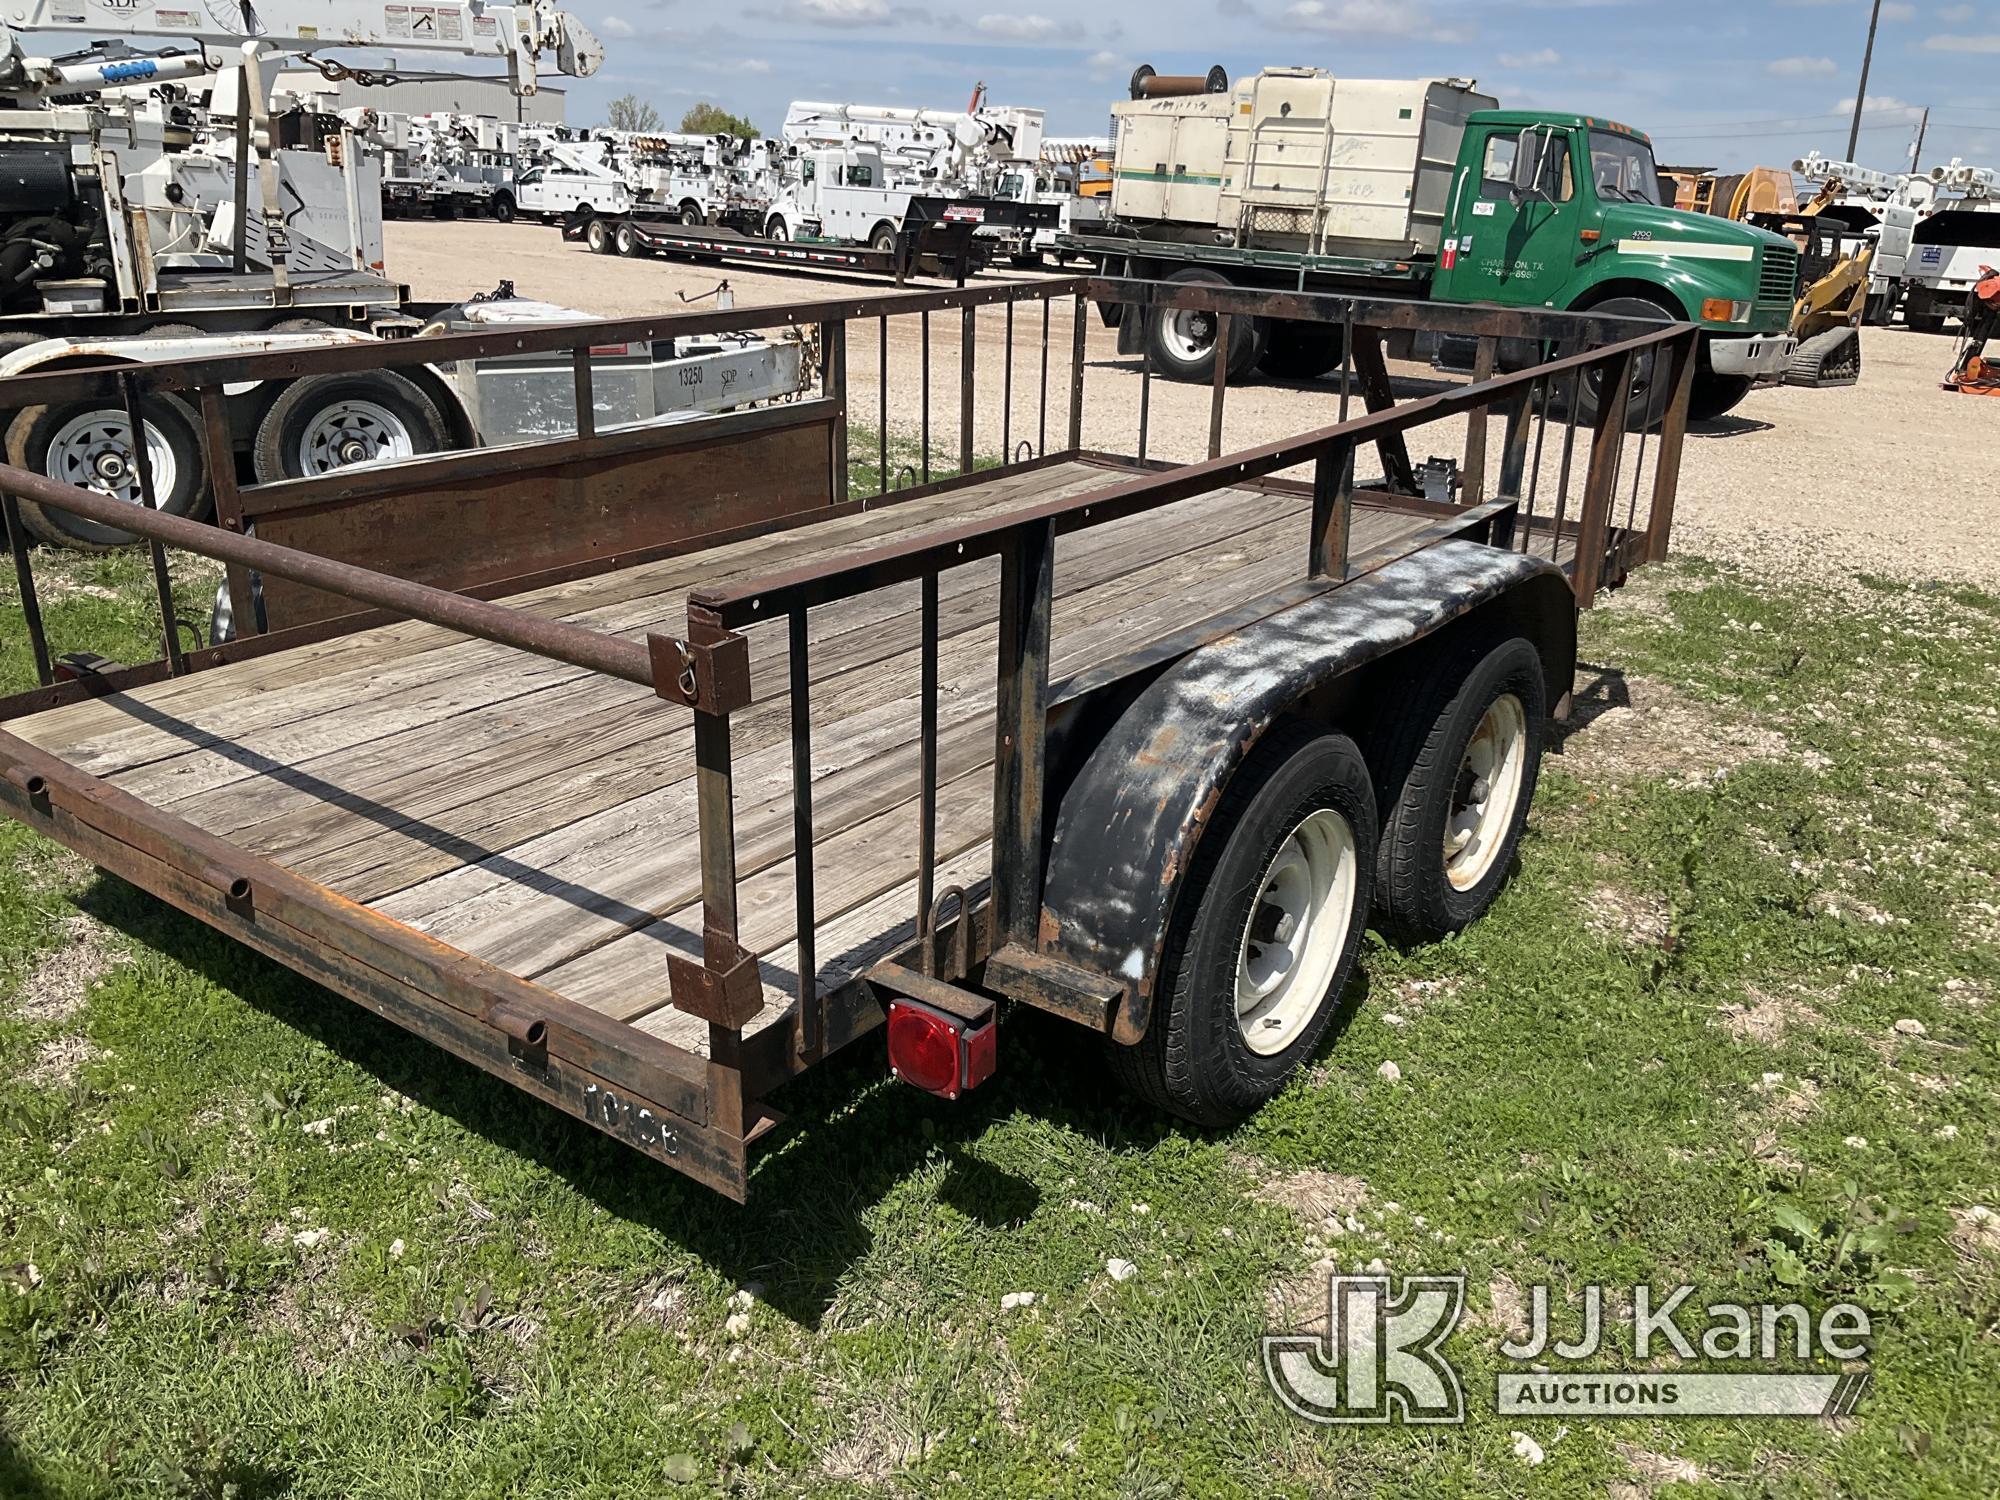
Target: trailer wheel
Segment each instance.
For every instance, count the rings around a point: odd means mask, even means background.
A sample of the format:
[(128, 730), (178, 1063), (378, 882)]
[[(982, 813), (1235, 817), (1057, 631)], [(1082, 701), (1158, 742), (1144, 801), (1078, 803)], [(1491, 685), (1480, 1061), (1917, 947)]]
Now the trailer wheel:
[(1162, 1108), (1204, 1126), (1234, 1124), (1269, 1099), (1312, 1054), (1339, 1012), (1339, 997), (1355, 966), (1370, 903), (1377, 831), (1374, 793), (1363, 757), (1351, 740), (1317, 726), (1288, 720), (1270, 730), (1228, 785), (1195, 857), (1169, 933), (1150, 1026), (1137, 1045), (1108, 1044), (1113, 1072), (1126, 1087)]
[[(27, 407), (15, 415), (5, 435), (9, 463), (17, 467), (138, 506), (142, 502), (129, 421), (123, 408), (84, 402)], [(197, 520), (205, 514), (209, 498), (197, 424), (192, 410), (177, 395), (147, 394), (142, 415), (157, 509)], [(107, 551), (136, 543), (137, 535), (18, 497), (19, 512), (28, 531), (43, 542), (87, 551)]]
[(511, 223), (516, 215), (516, 205), (512, 195), (503, 191), (494, 195), (490, 203), (491, 214), (495, 221), (501, 223)]
[(1305, 380), (1315, 379), (1340, 366), (1344, 357), (1344, 332), (1340, 326), (1274, 319), (1269, 330), (1267, 346), (1258, 364), (1262, 372), (1278, 379)]
[[(1205, 384), (1213, 379), (1217, 318), (1213, 313), (1163, 308), (1149, 310), (1145, 333), (1154, 367), (1169, 379)], [(1261, 356), (1265, 339), (1264, 320), (1245, 317), (1231, 318), (1226, 378), (1233, 383), (1248, 375)], [(1216, 272), (1190, 267), (1167, 277), (1168, 284), (1227, 286), (1231, 283)]]
[(621, 221), (614, 232), (613, 238), (616, 251), (622, 257), (639, 257), (646, 253), (645, 248), (640, 241), (632, 224), (628, 221)]
[(1370, 756), (1382, 798), (1380, 849), (1374, 887), (1377, 927), (1402, 942), (1432, 942), (1466, 927), (1490, 907), (1508, 874), (1535, 790), (1543, 745), (1546, 693), (1540, 657), (1530, 641), (1514, 636), (1487, 650), (1464, 672), (1465, 656), (1435, 662), (1431, 691), (1411, 703), (1409, 712), (1391, 721)]
[(615, 237), (612, 227), (606, 220), (593, 216), (588, 221), (585, 231), (585, 243), (590, 251), (603, 255), (611, 255), (616, 251)]
[(343, 468), (440, 452), (451, 445), (445, 421), (431, 397), (409, 379), (388, 370), (372, 370), (340, 375), (311, 376), (293, 382), (282, 391), (256, 428), (252, 467), (259, 483), (320, 475)]

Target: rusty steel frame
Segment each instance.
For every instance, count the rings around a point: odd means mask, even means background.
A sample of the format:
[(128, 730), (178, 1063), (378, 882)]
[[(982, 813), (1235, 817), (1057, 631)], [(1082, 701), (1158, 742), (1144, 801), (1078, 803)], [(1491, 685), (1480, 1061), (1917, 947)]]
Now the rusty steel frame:
[[(45, 686), (51, 677), (16, 496), (138, 534), (158, 558), (169, 546), (224, 561), (233, 595), (253, 571), (370, 605), (369, 623), (403, 616), (642, 685), (692, 713), (703, 916), (701, 960), (669, 956), (670, 1004), (709, 1027), (705, 1059), (436, 941), (142, 801), (0, 731), (0, 802), (13, 815), (231, 936), (739, 1201), (747, 1194), (750, 1146), (778, 1123), (766, 1094), (881, 1021), (873, 988), (858, 978), (822, 995), (815, 978), (809, 610), (901, 581), (920, 581), (919, 865), (913, 941), (891, 956), (891, 983), (935, 987), (981, 969), (989, 988), (1100, 1028), (1109, 1024), (1118, 989), (1050, 951), (1040, 931), (1048, 719), (1059, 706), (1455, 537), (1526, 550), (1537, 534), (1521, 524), (1530, 414), (1542, 402), (1536, 478), (1550, 392), (1599, 371), (1613, 394), (1595, 423), (1579, 514), (1552, 513), (1548, 534), (1575, 539), (1575, 600), (1665, 551), (1697, 339), (1692, 327), (1579, 322), (1535, 311), (1433, 308), (1380, 300), (1068, 278), (1033, 284), (441, 338), (410, 346), (244, 356), (106, 371), (66, 371), (0, 383), (4, 403), (96, 393), (108, 380), (137, 422), (145, 390), (197, 390), (208, 444), (227, 447), (223, 382), (406, 364), (805, 321), (823, 328), (822, 402), (838, 407), (825, 454), (845, 497), (848, 321), (880, 318), (885, 413), (888, 318), (909, 312), (922, 322), (927, 388), (931, 312), (961, 311), (960, 473), (872, 500), (835, 500), (832, 515), (1071, 460), (1104, 461), (1115, 469), (1097, 489), (742, 583), (689, 592), (686, 635), (632, 641), (258, 539), (240, 530), (259, 504), (229, 481), (219, 486), (220, 526), (204, 525), (0, 466), (0, 503)], [(1150, 367), (1142, 370), (1140, 458), (1100, 455), (1082, 445), (1084, 315), (1102, 301), (1339, 323), (1347, 336), (1339, 423), (1235, 453), (1222, 454), (1223, 381), (1213, 386), (1207, 460), (1172, 467), (1143, 457)], [(1232, 486), (1312, 498), (1309, 542), (1297, 582), (1180, 629), (1069, 683), (1049, 681), (1053, 570), (1057, 537)], [(731, 717), (750, 703), (747, 623), (787, 619), (800, 985), (789, 1023), (743, 1035), (763, 1001), (756, 956), (738, 940)], [(1001, 559), (992, 878), (986, 890), (935, 889), (939, 580), (943, 571), (987, 556)], [(1042, 300), (1039, 452), (1002, 469), (973, 474), (977, 308)], [(1396, 405), (1382, 354), (1385, 331), (1438, 325), (1479, 339), (1482, 380)], [(1640, 359), (1668, 359), (1671, 372), (1646, 527), (1635, 526), (1645, 435), (1622, 528), (1614, 519), (1624, 445), (1623, 394)], [(1468, 453), (1482, 460), (1460, 503), (1426, 501), (1413, 492), (1403, 434), (1460, 414), (1469, 418)], [(1047, 450), (1049, 310), (1058, 296), (1073, 303), (1067, 445)], [(1424, 525), (1393, 545), (1355, 554), (1349, 541), (1356, 500), (1405, 510)], [(1499, 338), (1610, 340), (1520, 371), (1493, 374)], [(178, 659), (170, 644), (159, 677), (316, 637), (310, 628)], [(336, 503), (388, 489), (387, 472), (270, 486)], [(1356, 488), (1353, 455), (1371, 443), (1383, 457), (1386, 490)], [(1484, 499), (1486, 417), (1503, 416), (1497, 493)], [(1573, 395), (1563, 452), (1563, 506), (1577, 422)], [(487, 463), (479, 454), (410, 465), (406, 481), (435, 465)], [(576, 361), (579, 414), (589, 409), (589, 362)], [(161, 564), (163, 626), (172, 638), (172, 602)], [(605, 444), (584, 420), (571, 444)], [(1346, 399), (1358, 387), (1367, 411), (1349, 419)], [(999, 377), (1012, 400), (1011, 342)], [(141, 493), (152, 494), (140, 444)], [(1309, 465), (1309, 484), (1281, 474)]]

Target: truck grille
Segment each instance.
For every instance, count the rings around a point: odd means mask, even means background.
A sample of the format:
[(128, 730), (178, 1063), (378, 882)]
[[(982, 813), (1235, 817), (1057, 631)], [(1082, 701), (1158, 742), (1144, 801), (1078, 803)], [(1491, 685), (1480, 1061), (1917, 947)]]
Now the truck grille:
[(1798, 254), (1795, 248), (1788, 246), (1770, 246), (1763, 249), (1760, 267), (1758, 300), (1764, 302), (1781, 302), (1789, 304), (1795, 300), (1798, 263)]

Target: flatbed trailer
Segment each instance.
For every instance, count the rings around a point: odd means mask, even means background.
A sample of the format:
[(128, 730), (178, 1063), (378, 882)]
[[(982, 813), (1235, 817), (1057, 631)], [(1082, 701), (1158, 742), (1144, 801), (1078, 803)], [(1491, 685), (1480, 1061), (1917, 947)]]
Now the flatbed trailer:
[(866, 244), (829, 240), (763, 238), (726, 227), (686, 225), (665, 212), (612, 215), (578, 212), (565, 219), (562, 232), (566, 241), (582, 243), (596, 253), (778, 268), (856, 277), (885, 277), (899, 284), (916, 275), (951, 278), (961, 287), (968, 276), (984, 268), (996, 242), (977, 236), (982, 226), (1003, 225), (1033, 231), (1055, 227), (1059, 205), (1026, 204), (1007, 200), (916, 197), (890, 242)]
[[(1109, 1067), (1142, 1094), (1197, 1121), (1238, 1117), (1305, 1061), (1334, 1021), (1365, 922), (1419, 937), (1471, 921), (1500, 887), (1531, 798), (1543, 716), (1568, 702), (1578, 609), (1668, 545), (1696, 330), (1533, 313), (1072, 278), (318, 350), (314, 370), (571, 350), (577, 390), (573, 435), (245, 488), (222, 482), (212, 527), (0, 467), (9, 542), (43, 685), (0, 703), (0, 803), (13, 816), (216, 929), (739, 1201), (785, 1082), (885, 1023), (900, 1076), (952, 1098), (992, 1071), (998, 1005), (1048, 1009), (1103, 1041)], [(1280, 441), (1228, 452), (1222, 381), (1211, 393), (1206, 459), (1155, 458), (1149, 370), (1123, 455), (1086, 444), (1084, 332), (1091, 303), (1165, 300), (1219, 317), (1278, 315), (1340, 323), (1348, 344), (1335, 421)], [(678, 423), (593, 431), (591, 348), (634, 340), (795, 325), (817, 328), (817, 384), (802, 400)], [(43, 628), (17, 496), (146, 535), (161, 588), (162, 659), (62, 669)], [(958, 472), (865, 496), (849, 489), (859, 464), (890, 475), (887, 433), (853, 452), (850, 403), (876, 332), (885, 407), (892, 324), (922, 338), (928, 430), (932, 323), (960, 322)], [(1389, 334), (1436, 321), (1485, 348), (1518, 336), (1589, 342), (1591, 352), (1398, 402), (1380, 351)], [(219, 452), (223, 385), (294, 372), (300, 356), (260, 354), (0, 382), (5, 405), (92, 394), (113, 378), (198, 405)], [(262, 627), (222, 646), (181, 648), (168, 549), (222, 561), (233, 596), (263, 589)], [(1559, 389), (1595, 370), (1618, 393), (1649, 354), (1673, 393), (1657, 432), (1555, 417)], [(1463, 420), (1463, 466), (1440, 499), (1418, 493), (1405, 440)], [(979, 469), (978, 417), (998, 387), (1019, 457)], [(1033, 431), (1014, 428), (1015, 398), (1038, 378), (1012, 338), (1041, 319), (1040, 394)], [(1280, 1000), (1239, 1003), (1280, 968)], [(1459, 775), (1419, 776), (1420, 749)], [(1005, 318), (1004, 354), (978, 339)]]

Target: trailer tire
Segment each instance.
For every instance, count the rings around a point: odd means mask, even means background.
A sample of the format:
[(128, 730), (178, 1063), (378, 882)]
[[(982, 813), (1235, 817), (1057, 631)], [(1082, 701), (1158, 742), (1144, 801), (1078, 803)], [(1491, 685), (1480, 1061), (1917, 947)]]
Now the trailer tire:
[(630, 221), (620, 221), (613, 236), (616, 253), (623, 257), (636, 258), (647, 254), (646, 249), (639, 239), (636, 230)]
[(614, 230), (608, 221), (594, 215), (587, 220), (584, 236), (586, 245), (591, 252), (603, 255), (612, 255), (616, 250)]
[(1267, 344), (1259, 363), (1262, 372), (1276, 379), (1313, 380), (1339, 367), (1344, 359), (1344, 332), (1340, 326), (1273, 319), (1269, 329)]
[[(1371, 744), (1369, 759), (1382, 800), (1380, 845), (1374, 884), (1376, 926), (1386, 937), (1411, 943), (1435, 941), (1465, 928), (1489, 909), (1508, 876), (1538, 780), (1546, 710), (1546, 687), (1540, 655), (1529, 641), (1515, 635), (1485, 649), (1485, 638), (1454, 655), (1431, 658), (1432, 671), (1418, 671), (1431, 686)], [(1485, 797), (1472, 799), (1484, 782)]]
[[(1351, 740), (1315, 724), (1285, 719), (1268, 731), (1229, 783), (1196, 852), (1169, 931), (1150, 1024), (1137, 1044), (1106, 1043), (1112, 1072), (1125, 1087), (1159, 1107), (1205, 1127), (1233, 1125), (1271, 1098), (1316, 1049), (1340, 1011), (1340, 997), (1355, 967), (1370, 905), (1377, 828), (1375, 796), (1363, 756)], [(1255, 942), (1254, 926), (1287, 923), (1288, 935)]]
[[(6, 433), (6, 455), (13, 466), (139, 504), (136, 472), (132, 469), (130, 428), (121, 407), (104, 407), (84, 401), (27, 407), (14, 414)], [(177, 396), (155, 392), (145, 397), (143, 417), (153, 469), (156, 507), (163, 512), (198, 520), (208, 512), (209, 494), (197, 421), (191, 409)], [(19, 511), (26, 529), (44, 543), (86, 551), (110, 551), (135, 544), (138, 536), (18, 496)]]
[(432, 397), (410, 379), (388, 370), (365, 370), (346, 374), (310, 376), (294, 381), (279, 394), (258, 425), (252, 452), (254, 474), (259, 483), (314, 476), (350, 466), (437, 453), (451, 446), (448, 426)]
[[(1212, 314), (1160, 307), (1148, 310), (1144, 335), (1154, 368), (1168, 378), (1193, 383), (1210, 383), (1214, 372), (1216, 320)], [(1233, 383), (1247, 376), (1260, 360), (1265, 340), (1264, 320), (1245, 317), (1231, 318), (1226, 378)], [(1228, 287), (1232, 284), (1218, 273), (1200, 268), (1186, 268), (1166, 278), (1169, 284)]]
[(500, 223), (511, 223), (516, 216), (516, 205), (512, 195), (503, 191), (494, 195), (490, 204), (491, 213), (494, 220)]

